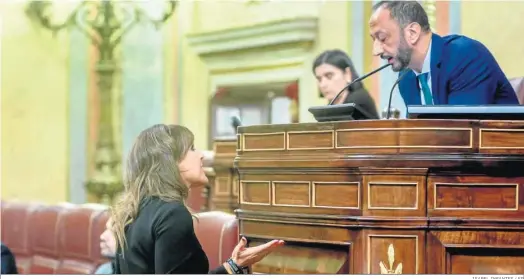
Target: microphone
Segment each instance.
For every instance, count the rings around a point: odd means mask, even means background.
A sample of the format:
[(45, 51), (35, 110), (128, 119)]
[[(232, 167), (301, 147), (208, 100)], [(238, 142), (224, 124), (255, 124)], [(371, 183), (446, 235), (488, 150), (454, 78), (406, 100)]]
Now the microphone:
[(231, 119), (231, 124), (235, 131), (235, 132), (237, 131), (237, 127), (241, 126), (242, 124), (240, 118), (236, 116), (232, 116)]
[(388, 119), (390, 118), (391, 106), (393, 92), (396, 86), (409, 71), (410, 70), (405, 70), (399, 77), (395, 82), (391, 89), (389, 96), (388, 104), (387, 109), (386, 115), (386, 119)]
[(387, 67), (393, 65), (390, 63), (388, 63), (356, 79), (351, 82), (346, 86), (330, 101), (328, 105), (332, 105), (339, 96), (348, 88), (355, 83), (361, 81), (366, 78)]

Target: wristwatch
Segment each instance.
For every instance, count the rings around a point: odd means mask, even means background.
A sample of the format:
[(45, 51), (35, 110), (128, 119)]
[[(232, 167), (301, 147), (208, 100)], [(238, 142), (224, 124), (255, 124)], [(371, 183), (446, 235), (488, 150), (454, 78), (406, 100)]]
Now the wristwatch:
[(230, 267), (234, 274), (248, 274), (248, 267), (241, 267), (236, 264), (232, 259), (233, 258), (229, 258), (226, 262)]

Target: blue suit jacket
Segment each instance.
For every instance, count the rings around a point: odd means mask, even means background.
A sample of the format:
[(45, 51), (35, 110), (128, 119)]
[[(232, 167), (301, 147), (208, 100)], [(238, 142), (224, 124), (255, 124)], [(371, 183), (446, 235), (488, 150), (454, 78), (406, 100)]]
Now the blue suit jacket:
[[(431, 72), (431, 85), (434, 105), (478, 105), (501, 104), (518, 104), (518, 100), (514, 90), (493, 56), (485, 46), (477, 41), (461, 35), (450, 35), (442, 37), (433, 33), (432, 38), (431, 60), (430, 64)], [(421, 95), (418, 81), (413, 70), (407, 69), (407, 73), (399, 83), (399, 89), (406, 105), (421, 105)]]

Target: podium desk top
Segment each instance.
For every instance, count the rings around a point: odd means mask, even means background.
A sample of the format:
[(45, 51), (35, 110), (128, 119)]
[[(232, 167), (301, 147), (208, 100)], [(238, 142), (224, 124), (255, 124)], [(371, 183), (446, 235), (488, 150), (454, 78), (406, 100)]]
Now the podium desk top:
[(524, 121), (464, 120), (431, 120), (405, 119), (403, 120), (371, 120), (267, 125), (245, 126), (238, 128), (237, 141), (237, 160), (244, 158), (275, 159), (283, 162), (293, 160), (296, 164), (297, 160), (308, 161), (365, 159), (384, 160), (392, 156), (397, 160), (432, 160), (447, 161), (451, 160), (476, 161), (484, 158), (492, 161), (511, 160), (524, 161)]

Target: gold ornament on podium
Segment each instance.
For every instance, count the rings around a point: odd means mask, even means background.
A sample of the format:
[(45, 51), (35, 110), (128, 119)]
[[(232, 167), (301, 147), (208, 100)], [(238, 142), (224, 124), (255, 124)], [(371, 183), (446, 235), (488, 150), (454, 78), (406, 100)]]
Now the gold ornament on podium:
[(388, 253), (387, 251), (388, 257), (389, 267), (388, 269), (382, 260), (379, 265), (380, 265), (380, 273), (383, 274), (402, 274), (402, 267), (403, 267), (402, 263), (399, 263), (395, 269), (393, 269), (393, 266), (395, 262), (395, 250), (393, 244), (390, 244), (388, 248)]

